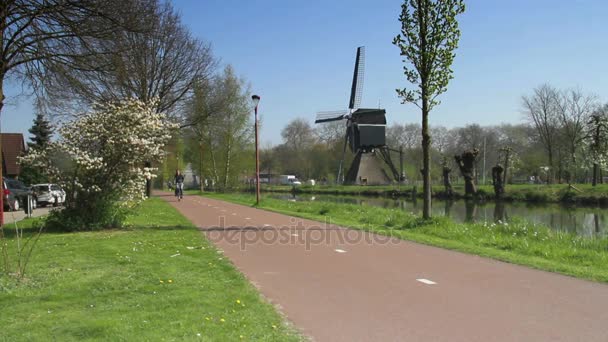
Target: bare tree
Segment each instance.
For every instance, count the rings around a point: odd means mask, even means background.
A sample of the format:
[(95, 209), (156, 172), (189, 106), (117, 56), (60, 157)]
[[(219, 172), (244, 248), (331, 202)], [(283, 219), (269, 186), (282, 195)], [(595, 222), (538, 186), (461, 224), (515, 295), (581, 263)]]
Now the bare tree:
[[(138, 12), (143, 1), (131, 1), (109, 0), (102, 1), (88, 0), (2, 0), (0, 4), (0, 35), (2, 39), (0, 46), (0, 116), (5, 100), (4, 89), (6, 81), (11, 80), (39, 89), (40, 85), (39, 75), (53, 65), (61, 65), (64, 69), (74, 68), (82, 57), (96, 55), (94, 50), (89, 49), (89, 42), (94, 39), (107, 40), (121, 30), (137, 30), (136, 26), (132, 24), (132, 20)], [(0, 196), (0, 207), (2, 207), (2, 196)]]
[(281, 135), (283, 139), (285, 144), (293, 151), (297, 151), (309, 148), (315, 143), (315, 136), (312, 128), (309, 123), (305, 120), (300, 118), (296, 118), (289, 123), (281, 132)]
[(571, 175), (574, 180), (576, 180), (576, 154), (580, 147), (585, 137), (585, 126), (595, 108), (597, 108), (597, 98), (592, 95), (584, 95), (579, 89), (573, 89), (562, 92), (558, 102), (559, 118), (561, 136), (563, 137), (567, 146), (570, 157)]
[(450, 130), (443, 126), (435, 126), (431, 128), (431, 135), (433, 138), (431, 142), (432, 147), (440, 154), (443, 155), (448, 147), (450, 143)]
[(345, 137), (346, 126), (344, 121), (334, 121), (332, 122), (328, 122), (315, 126), (314, 131), (315, 135), (319, 141), (324, 143), (329, 146), (339, 142), (343, 141)]
[(216, 63), (209, 45), (193, 37), (182, 23), (179, 15), (169, 3), (162, 3), (157, 0), (149, 0), (143, 16), (137, 18), (139, 25), (149, 28), (144, 32), (122, 31), (111, 40), (92, 40), (89, 45), (104, 53), (94, 57), (80, 59), (78, 65), (84, 68), (64, 68), (61, 64), (53, 65), (52, 71), (46, 78), (46, 97), (52, 105), (69, 108), (80, 105), (87, 106), (94, 102), (114, 101), (123, 98), (132, 97), (146, 102), (157, 98), (157, 111), (176, 115), (175, 109), (180, 106), (192, 91), (195, 82), (209, 78), (214, 70)]
[(535, 126), (536, 132), (546, 151), (550, 168), (549, 173), (549, 182), (553, 182), (554, 168), (554, 154), (556, 151), (556, 145), (558, 141), (559, 115), (559, 106), (558, 104), (559, 94), (557, 90), (548, 84), (544, 84), (534, 90), (534, 94), (530, 96), (523, 96), (522, 99), (524, 113), (528, 120)]

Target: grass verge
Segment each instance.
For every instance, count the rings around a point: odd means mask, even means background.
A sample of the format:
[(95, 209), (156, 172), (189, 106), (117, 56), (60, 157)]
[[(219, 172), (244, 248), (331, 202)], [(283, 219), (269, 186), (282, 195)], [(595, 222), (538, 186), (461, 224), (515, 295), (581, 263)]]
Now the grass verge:
[[(130, 341), (255, 341), (299, 341), (300, 337), (283, 320), (270, 304), (264, 301), (253, 287), (202, 235), (192, 224), (167, 203), (156, 197), (143, 203), (134, 215), (130, 216), (125, 229), (74, 233), (47, 233), (42, 236), (34, 252), (26, 279), (19, 282), (0, 273), (1, 340), (12, 341), (52, 340), (63, 341), (79, 340)], [(21, 222), (23, 226), (32, 227), (34, 220)], [(14, 239), (8, 238), (9, 247), (13, 250)]]
[[(282, 213), (320, 221), (330, 220), (334, 224), (370, 231), (403, 239), (487, 257), (544, 270), (601, 282), (608, 282), (608, 239), (589, 239), (566, 233), (553, 231), (546, 227), (534, 225), (520, 220), (515, 222), (494, 224), (482, 223), (456, 223), (445, 217), (436, 217), (428, 221), (398, 209), (389, 209), (374, 207), (364, 207), (356, 205), (314, 202), (291, 202), (268, 198), (263, 198), (258, 207)], [(255, 199), (252, 195), (239, 193), (233, 194), (204, 193), (205, 196), (251, 206)]]

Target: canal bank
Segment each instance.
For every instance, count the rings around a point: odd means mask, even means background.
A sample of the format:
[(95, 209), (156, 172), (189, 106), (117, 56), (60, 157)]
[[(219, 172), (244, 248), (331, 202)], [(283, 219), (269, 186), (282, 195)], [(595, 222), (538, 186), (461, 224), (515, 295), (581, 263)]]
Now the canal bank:
[[(604, 206), (608, 208), (608, 184), (600, 184), (594, 187), (589, 184), (578, 184), (571, 186), (567, 184), (554, 184), (548, 185), (528, 184), (507, 185), (502, 200), (508, 202), (545, 203), (559, 203), (571, 205)], [(305, 185), (296, 187), (275, 185), (263, 185), (261, 189), (265, 192), (308, 194), (359, 196), (397, 198), (422, 198), (422, 186), (412, 185), (363, 186), (346, 185), (342, 186), (328, 185)], [(477, 194), (474, 199), (482, 201), (495, 199), (492, 185), (478, 185)], [(440, 199), (447, 199), (444, 186), (432, 186), (432, 197)], [(453, 186), (453, 195), (451, 199), (464, 199), (464, 185), (458, 184)], [(247, 188), (242, 190), (248, 192), (253, 190)]]

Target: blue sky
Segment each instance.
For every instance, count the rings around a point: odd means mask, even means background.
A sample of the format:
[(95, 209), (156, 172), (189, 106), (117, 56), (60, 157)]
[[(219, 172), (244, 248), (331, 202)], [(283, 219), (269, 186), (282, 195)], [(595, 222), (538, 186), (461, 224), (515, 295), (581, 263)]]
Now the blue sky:
[[(253, 1), (231, 0), (173, 0), (174, 6), (182, 13), (184, 22), (197, 37), (211, 43), (222, 64), (232, 64), (238, 74), (250, 83), (252, 91), (262, 97), (259, 108), (263, 123), (261, 138), (262, 144), (281, 143), (280, 130), (293, 118), (302, 117), (312, 121), (318, 110), (339, 110), (347, 107), (356, 46), (366, 46), (366, 65), (362, 107), (377, 107), (379, 102), (386, 109), (389, 122), (420, 122), (420, 110), (412, 104), (401, 105), (394, 89), (406, 85), (398, 49), (390, 43), (401, 27), (398, 18), (402, 0), (361, 1), (357, 0), (307, 1), (265, 0)], [(559, 88), (577, 87), (588, 93), (595, 93), (603, 103), (608, 101), (608, 48), (605, 43), (608, 36), (608, 26), (603, 21), (608, 10), (608, 0), (467, 0), (467, 12), (459, 17), (462, 36), (453, 69), (454, 75), (447, 92), (440, 98), (443, 103), (430, 114), (431, 124), (453, 127), (474, 123), (489, 125), (505, 122), (518, 123), (522, 121), (520, 97), (546, 81)], [(33, 114), (29, 99), (16, 99), (17, 106), (5, 107), (2, 116), (2, 131), (25, 132), (31, 125)], [(8, 94), (15, 94), (18, 90), (13, 86)]]

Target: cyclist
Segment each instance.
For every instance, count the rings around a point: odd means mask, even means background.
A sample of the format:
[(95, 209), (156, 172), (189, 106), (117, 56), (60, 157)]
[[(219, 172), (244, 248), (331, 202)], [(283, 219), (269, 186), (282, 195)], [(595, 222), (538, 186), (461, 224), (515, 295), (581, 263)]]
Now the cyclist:
[(178, 199), (180, 202), (183, 197), (183, 189), (184, 177), (181, 173), (180, 170), (176, 170), (174, 181), (175, 183), (175, 195)]

